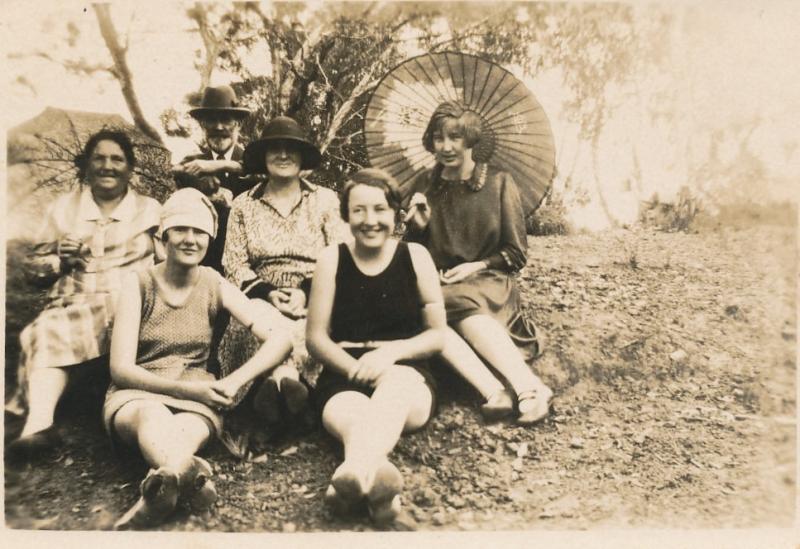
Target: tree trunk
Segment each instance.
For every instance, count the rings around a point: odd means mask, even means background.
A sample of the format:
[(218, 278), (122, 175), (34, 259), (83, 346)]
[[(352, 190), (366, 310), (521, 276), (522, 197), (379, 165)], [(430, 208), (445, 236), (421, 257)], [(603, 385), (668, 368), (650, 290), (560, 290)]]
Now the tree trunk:
[(163, 145), (163, 141), (157, 130), (147, 122), (142, 111), (133, 86), (133, 78), (126, 59), (126, 49), (120, 45), (118, 34), (110, 17), (109, 4), (94, 4), (93, 6), (98, 20), (100, 31), (114, 63), (114, 74), (120, 84), (122, 93), (134, 122), (135, 126), (146, 135)]

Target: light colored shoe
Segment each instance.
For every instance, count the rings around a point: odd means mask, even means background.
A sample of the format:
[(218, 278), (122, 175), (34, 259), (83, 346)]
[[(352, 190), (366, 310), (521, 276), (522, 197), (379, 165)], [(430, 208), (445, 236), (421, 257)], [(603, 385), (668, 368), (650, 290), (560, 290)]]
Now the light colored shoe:
[(177, 473), (165, 467), (161, 467), (157, 470), (151, 470), (140, 486), (141, 497), (114, 525), (114, 530), (139, 529), (153, 527), (163, 523), (173, 512), (177, 504), (179, 489), (179, 479)]
[(198, 456), (193, 456), (190, 461), (186, 469), (180, 474), (179, 478), (180, 492), (179, 496), (182, 501), (187, 501), (193, 513), (199, 513), (211, 507), (217, 501), (217, 493), (214, 483), (211, 479), (213, 471), (209, 463), (204, 459)]
[(547, 386), (540, 382), (538, 387), (534, 389), (522, 392), (517, 395), (517, 403), (520, 414), (516, 420), (519, 425), (528, 426), (533, 425), (544, 419), (548, 415), (550, 411), (553, 395), (553, 391)]
[(403, 487), (403, 481), (402, 476), (396, 466), (387, 460), (375, 470), (373, 483), (367, 495), (369, 513), (374, 523), (379, 526), (387, 526), (394, 522), (401, 510), (401, 504), (400, 493)]
[(486, 422), (492, 422), (500, 420), (512, 414), (514, 410), (514, 402), (511, 394), (507, 390), (503, 389), (490, 396), (484, 404), (480, 408), (482, 416)]

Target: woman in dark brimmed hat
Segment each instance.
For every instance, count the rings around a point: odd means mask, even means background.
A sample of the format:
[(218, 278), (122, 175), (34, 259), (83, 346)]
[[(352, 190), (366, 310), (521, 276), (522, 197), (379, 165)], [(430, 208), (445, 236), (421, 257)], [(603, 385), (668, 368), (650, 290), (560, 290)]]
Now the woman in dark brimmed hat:
[[(295, 337), (294, 365), (278, 367), (270, 379), (254, 392), (253, 403), (261, 417), (260, 423), (271, 425), (271, 431), (281, 431), (282, 416), (287, 413), (297, 419), (305, 416), (308, 389), (300, 379), (298, 370), (303, 370), (306, 378), (313, 383), (314, 372), (306, 371), (309, 362), (304, 343), (306, 307), (317, 255), (325, 246), (349, 239), (349, 231), (339, 216), (339, 199), (334, 191), (310, 183), (300, 175), (302, 171), (314, 169), (320, 164), (321, 154), (296, 121), (289, 117), (281, 116), (269, 121), (260, 138), (247, 145), (243, 158), (243, 171), (250, 174), (267, 174), (269, 179), (234, 200), (230, 215), (223, 265), (227, 278), (242, 289), (250, 298), (258, 300), (267, 308), (280, 311), (283, 321), (292, 324)], [(256, 343), (244, 327), (232, 322), (220, 343), (219, 358), (223, 373), (233, 370), (246, 361), (256, 348)]]

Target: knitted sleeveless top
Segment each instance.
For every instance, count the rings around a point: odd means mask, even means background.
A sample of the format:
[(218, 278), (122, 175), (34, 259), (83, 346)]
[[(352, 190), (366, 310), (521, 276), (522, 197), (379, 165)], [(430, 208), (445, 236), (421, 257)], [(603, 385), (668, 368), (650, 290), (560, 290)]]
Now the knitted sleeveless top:
[(160, 375), (177, 379), (182, 375), (184, 369), (197, 367), (205, 369), (209, 358), (214, 320), (220, 308), (220, 284), (221, 276), (211, 268), (201, 266), (199, 276), (195, 286), (182, 304), (174, 307), (165, 301), (154, 277), (153, 268), (139, 273), (140, 285), (142, 292), (142, 316), (139, 333), (139, 342), (137, 352), (137, 364)]
[(345, 341), (358, 342), (403, 339), (413, 337), (423, 331), (422, 304), (417, 285), (417, 280), (407, 243), (399, 242), (389, 265), (379, 274), (372, 276), (364, 274), (358, 269), (346, 244), (339, 244), (339, 256), (336, 277), (336, 287), (331, 320), (331, 337), (333, 341)]

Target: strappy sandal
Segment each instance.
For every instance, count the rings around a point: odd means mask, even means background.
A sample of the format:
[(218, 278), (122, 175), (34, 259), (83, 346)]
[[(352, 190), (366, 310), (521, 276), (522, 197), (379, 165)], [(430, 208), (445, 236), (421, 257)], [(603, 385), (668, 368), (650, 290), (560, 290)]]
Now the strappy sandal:
[(481, 414), (486, 422), (491, 422), (498, 421), (512, 414), (514, 410), (514, 402), (512, 397), (507, 390), (503, 389), (490, 396), (487, 400), (480, 408)]
[(179, 480), (180, 490), (179, 499), (188, 503), (193, 513), (199, 513), (204, 511), (211, 507), (217, 500), (217, 493), (214, 483), (211, 479), (213, 472), (209, 463), (204, 459), (197, 456), (193, 456), (187, 469), (180, 475)]
[[(517, 406), (520, 413), (516, 421), (518, 425), (528, 426), (533, 425), (544, 419), (549, 414), (553, 395), (552, 389), (543, 384), (535, 389), (522, 392), (517, 395)], [(533, 402), (533, 406), (523, 412), (520, 410), (523, 408), (522, 403)]]
[(121, 530), (147, 528), (162, 524), (172, 513), (176, 508), (179, 492), (179, 477), (173, 470), (162, 467), (157, 470), (151, 470), (140, 486), (141, 497), (114, 525), (114, 530)]
[(402, 476), (396, 466), (387, 460), (376, 469), (372, 486), (367, 495), (369, 513), (372, 520), (377, 526), (388, 526), (396, 520), (400, 513), (402, 504), (400, 496), (403, 486)]

